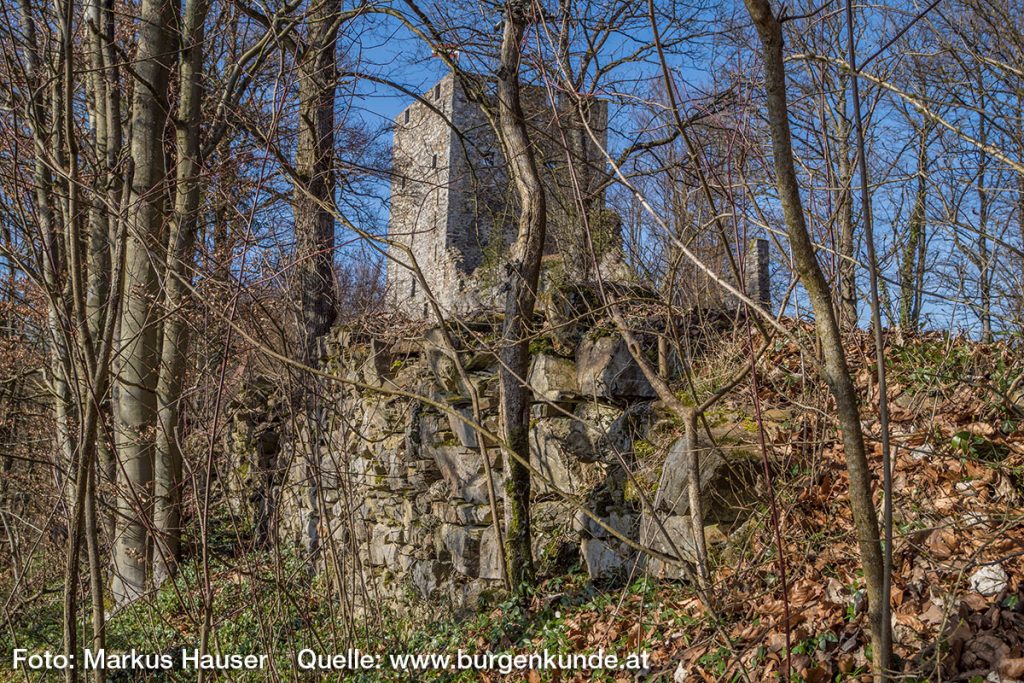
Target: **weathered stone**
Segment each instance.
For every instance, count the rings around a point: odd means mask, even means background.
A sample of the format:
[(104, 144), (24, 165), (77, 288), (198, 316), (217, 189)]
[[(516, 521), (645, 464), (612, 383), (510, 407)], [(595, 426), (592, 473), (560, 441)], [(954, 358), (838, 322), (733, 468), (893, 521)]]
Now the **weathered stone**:
[[(501, 553), (494, 530), (479, 433), (459, 418), (471, 416), (467, 387), (454, 365), (460, 358), (479, 397), (484, 429), (497, 433), (498, 392), (492, 355), (468, 350), (464, 345), (492, 338), (499, 328), (493, 320), (478, 329), (453, 328), (458, 355), (449, 352), (433, 332), (419, 357), (401, 356), (388, 368), (365, 337), (355, 340), (356, 348), (340, 347), (327, 371), (369, 383), (390, 382), (456, 409), (455, 415), (419, 401), (333, 384), (319, 431), (326, 507), (311, 511), (304, 483), (305, 469), (292, 466), (277, 487), (283, 529), (278, 538), (301, 541), (305, 521), (317, 514), (325, 532), (342, 547), (359, 546), (359, 557), (340, 557), (345, 569), (373, 586), (373, 593), (398, 610), (426, 607), (408, 592), (455, 607), (472, 607), (481, 594), (500, 585)], [(589, 361), (583, 370), (557, 353), (574, 353), (593, 317), (579, 317), (579, 337), (548, 338), (557, 351), (538, 354), (528, 376), (536, 391), (529, 434), (532, 465), (545, 476), (535, 478), (531, 511), (534, 557), (540, 572), (560, 573), (582, 558), (591, 576), (604, 580), (632, 571), (638, 554), (619, 538), (640, 540), (641, 534), (659, 552), (670, 553), (669, 542), (641, 528), (642, 491), (652, 482), (644, 478), (629, 495), (626, 473), (640, 456), (650, 468), (679, 425), (663, 410), (655, 415), (656, 402), (642, 400), (648, 393), (618, 337), (584, 342), (579, 353)], [(729, 465), (720, 467), (709, 448), (702, 451), (702, 462), (712, 466), (712, 475), (700, 475), (710, 502), (725, 490), (727, 499), (742, 479), (734, 476), (733, 451), (750, 450), (743, 415), (717, 412), (712, 417), (713, 440), (722, 448), (715, 454)], [(679, 470), (680, 452), (673, 452), (665, 466), (657, 502), (685, 559), (692, 559), (685, 490), (688, 479)], [(307, 424), (299, 418), (288, 426), (300, 436), (282, 443), (279, 461), (304, 463)], [(492, 461), (495, 492), (501, 505), (505, 458), (495, 444), (484, 442)], [(715, 530), (732, 528), (711, 503), (705, 511), (709, 546), (724, 536)], [(677, 564), (652, 561), (648, 565), (657, 576), (681, 577)], [(601, 523), (577, 515), (576, 500), (599, 516)], [(586, 396), (577, 383), (589, 371), (591, 385)], [(239, 430), (238, 438), (248, 442), (251, 430)], [(575, 501), (566, 500), (553, 489), (573, 494)], [(638, 438), (648, 441), (640, 450)]]
[[(641, 519), (640, 541), (642, 545), (669, 556), (674, 556), (691, 564), (696, 562), (696, 545), (694, 539), (691, 517), (687, 515), (658, 515), (657, 520), (650, 514), (644, 513)], [(680, 579), (685, 577), (685, 570), (677, 563), (672, 563), (647, 555), (646, 564), (649, 573), (657, 578)]]
[[(608, 510), (600, 516), (601, 521), (616, 533), (627, 538), (636, 538), (637, 515), (630, 510), (619, 509), (617, 510)], [(591, 517), (578, 510), (573, 519), (573, 529), (587, 538), (614, 538), (614, 534), (599, 524)]]
[(588, 482), (594, 482), (599, 470), (597, 466), (583, 462), (567, 449), (566, 442), (572, 430), (574, 421), (568, 418), (546, 418), (536, 422), (530, 431), (530, 450), (531, 464), (544, 478), (535, 477), (537, 494), (543, 494), (558, 491), (574, 494), (580, 492)]
[(442, 563), (435, 560), (423, 560), (413, 564), (411, 573), (413, 584), (420, 596), (424, 598), (431, 598), (439, 585), (443, 581), (447, 574), (448, 565)]
[(382, 451), (381, 456), (386, 466), (387, 470), (385, 480), (388, 489), (398, 492), (409, 489), (410, 485), (407, 476), (408, 468), (404, 450), (395, 449)]
[(409, 572), (417, 560), (412, 553), (415, 551), (413, 547), (408, 545), (402, 545), (399, 549), (396, 559), (395, 565), (400, 572)]
[(583, 338), (576, 352), (577, 380), (580, 393), (585, 396), (615, 400), (653, 399), (656, 395), (640, 368), (631, 355), (623, 339), (618, 334), (595, 338)]
[(416, 489), (424, 489), (442, 478), (441, 472), (433, 459), (418, 459), (414, 461), (407, 463), (406, 478), (410, 486)]
[[(489, 502), (487, 480), (487, 474), (481, 473), (469, 481), (461, 488), (460, 497), (464, 500), (471, 503), (484, 504)], [(500, 492), (503, 491), (504, 481), (503, 473), (499, 471), (492, 471), (492, 475), (494, 479), (494, 487), (497, 495), (501, 495)]]
[(565, 437), (565, 448), (582, 462), (616, 462), (613, 436), (610, 432), (611, 427), (622, 414), (622, 411), (612, 407), (588, 402), (582, 404), (576, 409), (569, 434)]
[(362, 521), (357, 518), (357, 521), (353, 522), (351, 526), (354, 540), (360, 543), (364, 543), (369, 541), (373, 525), (369, 523)]
[(430, 526), (424, 524), (418, 519), (404, 529), (404, 540), (411, 546), (415, 548), (433, 547), (432, 539), (435, 529)]
[[(485, 307), (492, 310), (499, 304), (491, 290), (501, 289), (505, 247), (514, 237), (514, 221), (501, 220), (509, 213), (509, 177), (501, 161), (500, 144), (480, 110), (451, 73), (400, 114), (394, 125), (393, 157), (394, 181), (390, 211), (389, 235), (395, 244), (388, 265), (386, 297), (390, 308), (416, 318), (433, 317), (432, 302), (451, 315), (461, 317)], [(601, 142), (593, 145), (588, 135), (579, 151), (580, 159), (573, 181), (583, 187), (586, 195), (597, 196), (606, 175), (602, 166), (581, 161), (599, 159), (607, 134), (607, 102), (595, 98), (587, 107), (588, 130)], [(523, 105), (533, 125), (540, 128), (536, 141), (541, 158), (561, 158), (554, 142), (572, 115), (565, 111), (553, 115), (541, 88), (523, 92)], [(561, 202), (552, 201), (548, 207), (548, 244), (558, 246), (560, 236), (579, 235), (578, 219), (571, 220)], [(546, 185), (563, 197), (572, 196), (572, 188), (562, 163), (553, 168), (540, 167)], [(401, 246), (409, 250), (419, 266), (416, 272), (405, 266), (409, 255), (398, 250)], [(579, 257), (577, 266), (587, 262)]]
[(474, 420), (471, 407), (462, 407), (460, 408), (455, 408), (454, 412), (462, 416), (465, 419), (461, 419), (451, 412), (446, 415), (453, 433), (463, 447), (470, 449), (477, 449), (479, 444), (476, 429), (468, 424)]
[(531, 528), (541, 532), (546, 532), (554, 530), (575, 533), (572, 526), (575, 512), (574, 503), (565, 500), (558, 499), (538, 501), (531, 506)]
[(461, 446), (432, 446), (424, 449), (434, 458), (444, 480), (448, 484), (451, 495), (457, 497), (466, 498), (470, 490), (477, 482), (478, 476), (482, 470), (482, 463), (478, 452), (466, 449)]
[(492, 519), (491, 508), (486, 504), (463, 503), (459, 504), (454, 501), (435, 501), (432, 505), (433, 511), (443, 522), (451, 524), (474, 525), (486, 525), (491, 523)]
[[(418, 448), (422, 446), (453, 445), (457, 442), (446, 417), (434, 411), (423, 410), (418, 416), (416, 425), (411, 425), (409, 429), (415, 429), (416, 433), (415, 439), (409, 439), (408, 442), (411, 447)], [(436, 400), (442, 401), (443, 397), (437, 395)]]
[(458, 371), (455, 363), (456, 357), (444, 339), (441, 329), (433, 328), (423, 333), (423, 343), (427, 362), (436, 382), (446, 391), (455, 392), (459, 390), (459, 380)]
[(482, 527), (470, 527), (462, 525), (443, 524), (440, 531), (440, 540), (448, 556), (455, 571), (467, 577), (477, 577), (481, 566), (481, 540), (486, 530)]
[(371, 339), (369, 344), (368, 355), (361, 367), (363, 379), (370, 386), (379, 387), (383, 386), (390, 381), (393, 371), (389, 345), (378, 339)]
[(579, 557), (579, 534), (572, 529), (573, 505), (563, 500), (537, 501), (531, 508), (531, 528), (533, 532), (533, 555), (539, 570), (548, 573), (564, 570), (573, 564)]
[(486, 528), (481, 537), (478, 568), (477, 576), (482, 579), (495, 580), (502, 580), (503, 573), (501, 563), (502, 554), (493, 525)]
[(378, 566), (392, 566), (396, 561), (402, 537), (402, 528), (379, 524), (373, 527), (369, 541), (369, 558), (370, 564)]
[(599, 462), (619, 464), (623, 461), (630, 462), (633, 457), (633, 445), (636, 440), (646, 437), (655, 421), (654, 413), (649, 402), (632, 404), (624, 411), (608, 406), (592, 403), (583, 403), (575, 410), (572, 428), (565, 441), (567, 450), (583, 462)]
[(540, 354), (535, 357), (532, 363), (528, 380), (537, 399), (549, 402), (556, 402), (579, 398), (575, 363), (571, 360), (563, 358), (550, 354)]
[[(741, 457), (726, 460), (718, 449), (700, 447), (697, 460), (704, 519), (706, 523), (721, 521), (729, 522), (736, 519), (750, 491), (754, 463)], [(654, 504), (655, 508), (676, 515), (689, 514), (690, 504), (688, 487), (691, 475), (685, 438), (679, 438), (672, 445), (664, 463)]]
[(564, 401), (562, 402), (536, 402), (530, 405), (530, 415), (531, 419), (539, 419), (557, 417), (570, 417), (575, 409), (577, 404), (574, 402)]
[(395, 420), (393, 416), (389, 414), (388, 406), (384, 401), (374, 400), (363, 405), (362, 421), (359, 428), (361, 434), (365, 439), (374, 440), (379, 440), (389, 435), (403, 432), (405, 425)]
[[(748, 298), (752, 300), (763, 308), (770, 311), (771, 307), (771, 287), (769, 241), (763, 238), (757, 238), (750, 241), (746, 250), (744, 267), (745, 283), (744, 290)], [(731, 301), (738, 305), (734, 298), (730, 297)]]
[(608, 579), (624, 574), (635, 560), (635, 554), (626, 545), (607, 539), (601, 539), (591, 538), (582, 540), (581, 551), (589, 576), (593, 579)]

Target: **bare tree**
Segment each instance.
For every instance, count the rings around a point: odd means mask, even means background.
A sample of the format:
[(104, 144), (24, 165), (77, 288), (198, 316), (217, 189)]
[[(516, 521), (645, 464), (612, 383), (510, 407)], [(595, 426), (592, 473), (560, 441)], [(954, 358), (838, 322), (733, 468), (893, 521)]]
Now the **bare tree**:
[(507, 572), (511, 585), (517, 590), (534, 581), (530, 516), (529, 428), (530, 389), (526, 383), (530, 361), (529, 342), (547, 226), (545, 190), (527, 128), (520, 92), (521, 45), (534, 8), (530, 2), (507, 0), (504, 6), (502, 36), (497, 70), (498, 132), (518, 200), (518, 230), (506, 267), (509, 278), (501, 343), (501, 367), (499, 373), (499, 420), (503, 438), (517, 458), (506, 458), (507, 479), (505, 484), (506, 524), (505, 533)]
[(153, 580), (156, 586), (174, 573), (180, 556), (182, 486), (183, 482), (182, 435), (179, 431), (188, 334), (185, 310), (188, 300), (199, 221), (201, 193), (199, 172), (201, 167), (201, 121), (204, 27), (209, 7), (208, 0), (187, 0), (180, 23), (182, 27), (178, 69), (180, 88), (177, 114), (174, 121), (176, 159), (174, 204), (170, 224), (166, 262), (164, 266), (164, 306), (167, 316), (163, 325), (160, 366), (157, 390), (159, 428), (156, 433), (154, 515), (155, 538)]
[(746, 0), (746, 5), (761, 42), (767, 97), (767, 109), (778, 192), (784, 215), (795, 266), (815, 311), (815, 327), (824, 358), (823, 373), (836, 402), (850, 482), (850, 497), (868, 594), (875, 680), (884, 680), (890, 665), (891, 624), (885, 623), (883, 603), (890, 598), (884, 593), (883, 562), (877, 514), (872, 499), (871, 475), (867, 460), (856, 391), (852, 381), (829, 288), (822, 273), (806, 224), (793, 156), (787, 99), (782, 24), (767, 0)]
[[(300, 327), (300, 360), (309, 367), (320, 367), (320, 340), (328, 332), (336, 317), (334, 266), (334, 218), (329, 207), (334, 205), (335, 87), (337, 79), (336, 50), (340, 3), (335, 0), (314, 0), (309, 9), (306, 21), (307, 36), (296, 57), (299, 76), (299, 119), (295, 171), (303, 190), (295, 193), (293, 206), (295, 221), (296, 295), (299, 301)], [(309, 422), (306, 468), (309, 486), (306, 549), (310, 557), (315, 557), (320, 549), (320, 427), (316, 380), (308, 377), (304, 382), (304, 402)]]
[(136, 79), (132, 100), (130, 153), (134, 163), (129, 200), (125, 291), (120, 332), (120, 367), (118, 375), (118, 440), (119, 478), (118, 515), (114, 557), (115, 574), (112, 589), (116, 602), (127, 603), (141, 596), (146, 588), (151, 551), (149, 542), (153, 504), (154, 445), (157, 428), (157, 389), (160, 353), (159, 279), (157, 270), (167, 223), (164, 136), (169, 108), (168, 85), (174, 58), (174, 4), (169, 0), (145, 0), (141, 6), (139, 47), (134, 72)]

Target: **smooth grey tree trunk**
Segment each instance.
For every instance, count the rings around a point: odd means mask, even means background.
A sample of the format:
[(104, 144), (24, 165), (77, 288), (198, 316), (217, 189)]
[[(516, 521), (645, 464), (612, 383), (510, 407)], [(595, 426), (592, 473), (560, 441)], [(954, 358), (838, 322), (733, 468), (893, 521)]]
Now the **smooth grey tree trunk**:
[(545, 192), (528, 132), (521, 102), (519, 78), (522, 42), (530, 10), (529, 3), (510, 1), (505, 3), (503, 33), (498, 66), (498, 132), (519, 203), (518, 232), (507, 266), (508, 282), (501, 346), (501, 363), (499, 369), (499, 422), (503, 438), (514, 457), (507, 457), (505, 490), (506, 518), (506, 571), (510, 585), (517, 591), (532, 585), (535, 575), (531, 544), (529, 446), (529, 411), (531, 392), (526, 382), (530, 360), (529, 345), (547, 225), (547, 214)]
[(201, 115), (204, 24), (209, 5), (205, 0), (188, 0), (182, 21), (183, 31), (179, 67), (180, 94), (177, 119), (175, 123), (177, 157), (175, 200), (167, 255), (164, 299), (167, 316), (162, 341), (160, 372), (157, 390), (159, 428), (156, 437), (154, 514), (156, 542), (153, 564), (153, 584), (158, 585), (175, 573), (180, 554), (183, 466), (179, 430), (188, 333), (183, 307), (187, 302), (193, 264), (201, 193), (199, 184)]
[(135, 84), (133, 92), (131, 154), (134, 165), (129, 205), (124, 297), (120, 330), (120, 365), (118, 378), (117, 423), (119, 482), (112, 590), (115, 601), (120, 605), (138, 598), (146, 588), (150, 555), (149, 532), (152, 523), (153, 461), (157, 422), (156, 390), (159, 360), (159, 313), (155, 305), (160, 295), (155, 259), (163, 252), (161, 237), (166, 225), (164, 132), (167, 120), (169, 74), (175, 55), (172, 29), (174, 13), (170, 0), (143, 0), (140, 12), (139, 45), (134, 65)]
[(838, 124), (836, 133), (838, 145), (837, 157), (839, 188), (837, 211), (839, 227), (837, 244), (838, 258), (838, 284), (840, 319), (841, 325), (847, 329), (856, 328), (858, 320), (854, 223), (853, 216), (853, 164), (850, 138), (852, 129), (845, 103), (849, 77), (843, 74), (840, 78), (840, 103), (836, 109)]
[(916, 174), (916, 188), (913, 205), (908, 222), (907, 240), (903, 247), (899, 269), (900, 281), (899, 326), (903, 332), (916, 332), (920, 324), (921, 288), (920, 276), (923, 272), (926, 249), (926, 212), (927, 190), (928, 137), (931, 126), (924, 120), (918, 130), (918, 142)]

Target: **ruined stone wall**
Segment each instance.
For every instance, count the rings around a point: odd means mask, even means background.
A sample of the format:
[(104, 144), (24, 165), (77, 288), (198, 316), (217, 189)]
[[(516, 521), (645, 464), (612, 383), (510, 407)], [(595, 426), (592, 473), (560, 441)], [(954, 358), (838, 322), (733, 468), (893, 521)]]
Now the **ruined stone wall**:
[[(331, 352), (337, 360), (332, 370), (372, 386), (411, 389), (451, 409), (371, 390), (340, 389), (328, 441), (334, 451), (344, 453), (343, 471), (324, 479), (337, 482), (337, 489), (323, 492), (329, 506), (324, 522), (326, 535), (340, 548), (357, 548), (360, 579), (395, 606), (449, 603), (457, 608), (472, 606), (484, 592), (501, 587), (502, 568), (479, 443), (484, 437), (458, 417), (473, 419), (467, 392), (437, 332), (427, 332), (420, 342), (394, 345), (373, 344), (357, 345), (341, 338)], [(653, 394), (636, 367), (624, 362), (624, 346), (612, 350), (597, 340), (581, 350), (582, 378), (577, 371), (577, 359), (540, 354), (531, 373), (531, 382), (541, 388), (531, 422), (531, 464), (536, 468), (533, 513), (535, 558), (549, 571), (561, 571), (581, 560), (594, 577), (608, 578), (628, 570), (637, 556), (579, 513), (574, 500), (582, 500), (632, 538), (639, 533), (638, 507), (626, 500), (624, 464), (632, 461), (632, 443), (654, 427)], [(467, 349), (457, 354), (482, 398), (484, 429), (496, 433), (496, 361), (490, 354)], [(504, 464), (498, 447), (487, 442), (496, 492), (502, 496)], [(294, 521), (304, 518), (301, 508), (281, 512), (286, 538), (301, 535)], [(305, 506), (302, 496), (294, 496), (288, 505)]]
[[(483, 441), (499, 498), (503, 491), (504, 458), (494, 442), (461, 419), (473, 419), (467, 390), (454, 365), (459, 360), (480, 397), (484, 432), (497, 433), (497, 362), (486, 347), (499, 328), (480, 323), (457, 339), (458, 353), (450, 353), (437, 330), (428, 330), (409, 339), (386, 341), (338, 329), (328, 345), (327, 371), (341, 381), (331, 384), (318, 473), (323, 566), (357, 587), (359, 604), (421, 610), (446, 605), (456, 608), (472, 607), (484, 593), (500, 587), (502, 568), (480, 445)], [(623, 536), (668, 553), (674, 548), (691, 560), (693, 544), (686, 499), (688, 476), (685, 452), (679, 449), (679, 422), (663, 408), (622, 339), (604, 326), (585, 323), (538, 341), (529, 381), (534, 390), (530, 430), (534, 556), (543, 574), (558, 575), (578, 566), (600, 581), (647, 573), (679, 579), (681, 569), (643, 557), (583, 512), (585, 508)], [(268, 435), (285, 421), (272, 409), (263, 415), (255, 406), (273, 393), (264, 382), (250, 399), (239, 401), (232, 429), (232, 470), (247, 481), (234, 492), (238, 516), (258, 524), (270, 518), (279, 541), (301, 543), (311, 504), (303, 415), (287, 421), (293, 433), (285, 438)], [(700, 480), (730, 492), (735, 487), (726, 453), (715, 450), (715, 457), (704, 457)], [(731, 505), (709, 505), (704, 514), (709, 525), (730, 520)], [(654, 452), (668, 452), (664, 468)], [(660, 532), (661, 526), (672, 533), (671, 543)], [(281, 444), (280, 452), (268, 454), (268, 447)], [(259, 472), (271, 463), (273, 475)]]

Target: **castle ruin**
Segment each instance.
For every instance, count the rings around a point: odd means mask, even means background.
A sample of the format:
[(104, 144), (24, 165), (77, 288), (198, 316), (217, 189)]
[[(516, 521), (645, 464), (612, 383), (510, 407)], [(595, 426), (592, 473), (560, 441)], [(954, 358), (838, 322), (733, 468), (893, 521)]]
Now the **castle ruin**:
[[(433, 318), (428, 302), (432, 296), (445, 314), (459, 317), (500, 307), (503, 258), (516, 235), (516, 202), (497, 137), (478, 105), (468, 97), (462, 82), (451, 72), (396, 117), (394, 128), (391, 204), (388, 236), (392, 243), (387, 264), (388, 306), (415, 320)], [(580, 284), (595, 278), (590, 265), (602, 259), (612, 262), (622, 247), (618, 216), (605, 209), (605, 190), (610, 180), (604, 153), (607, 142), (608, 102), (594, 98), (584, 101), (586, 125), (582, 125), (579, 108), (554, 97), (544, 88), (535, 86), (522, 88), (523, 106), (545, 185), (548, 213), (545, 254), (558, 256), (565, 276)], [(740, 263), (748, 297), (762, 304), (769, 303), (768, 242), (755, 239)], [(702, 273), (696, 273), (700, 294), (693, 303), (715, 306), (731, 299)], [(488, 92), (486, 81), (473, 80), (474, 85)], [(412, 260), (401, 247), (411, 250)]]
[[(514, 190), (510, 187), (500, 146), (492, 127), (453, 74), (447, 74), (420, 99), (401, 112), (395, 122), (389, 239), (410, 248), (429, 291), (446, 314), (463, 315), (495, 306), (494, 282), (501, 279), (498, 266), (516, 231)], [(603, 209), (606, 179), (603, 147), (607, 138), (607, 102), (590, 100), (587, 127), (571, 123), (580, 119), (575, 108), (550, 105), (544, 88), (523, 88), (524, 108), (544, 178), (549, 215), (546, 253), (571, 253), (573, 233), (581, 233), (579, 215)], [(389, 304), (412, 318), (428, 318), (428, 294), (407, 255), (392, 247), (387, 270)], [(575, 174), (566, 171), (571, 163)]]

